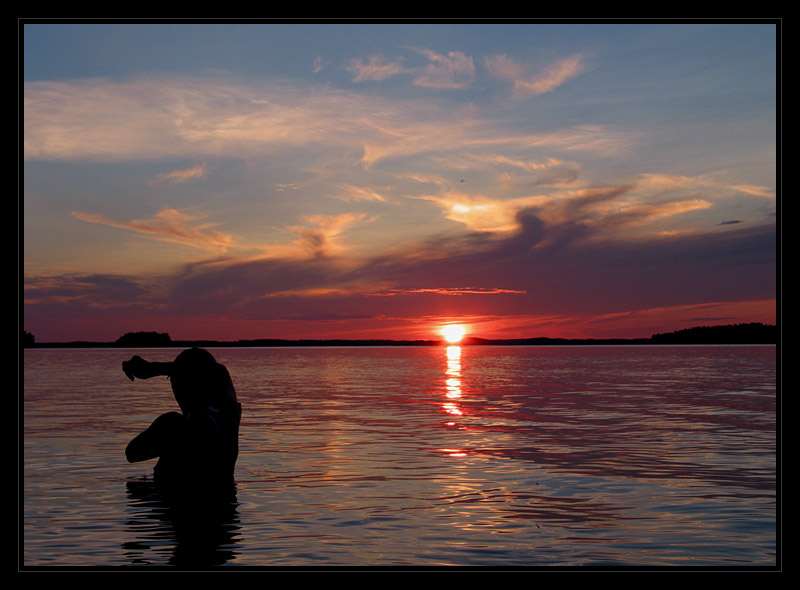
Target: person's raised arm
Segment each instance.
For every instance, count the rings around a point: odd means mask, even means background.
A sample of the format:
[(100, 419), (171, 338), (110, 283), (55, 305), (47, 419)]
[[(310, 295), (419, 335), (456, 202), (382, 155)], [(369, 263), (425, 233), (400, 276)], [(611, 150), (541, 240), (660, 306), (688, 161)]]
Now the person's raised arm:
[(150, 362), (145, 360), (138, 356), (134, 356), (129, 361), (123, 361), (122, 366), (123, 371), (128, 378), (132, 381), (136, 378), (143, 379), (147, 379), (156, 376), (169, 376), (173, 362)]

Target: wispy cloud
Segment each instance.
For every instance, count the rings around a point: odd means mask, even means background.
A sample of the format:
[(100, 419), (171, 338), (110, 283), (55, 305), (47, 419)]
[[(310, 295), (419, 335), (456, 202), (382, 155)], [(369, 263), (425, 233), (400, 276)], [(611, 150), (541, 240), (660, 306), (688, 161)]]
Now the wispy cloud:
[(388, 200), (381, 194), (372, 188), (357, 186), (350, 184), (342, 184), (339, 191), (330, 196), (346, 202), (365, 201), (370, 201), (385, 202)]
[(672, 190), (692, 188), (709, 188), (745, 194), (768, 199), (775, 199), (775, 191), (763, 186), (751, 185), (717, 181), (704, 177), (692, 177), (649, 173), (641, 175), (639, 181), (640, 185), (665, 190)]
[[(311, 94), (306, 88), (277, 83), (258, 86), (220, 80), (150, 78), (116, 83), (103, 80), (81, 81), (68, 83), (38, 82), (25, 84), (25, 121), (24, 152), (26, 160), (90, 160), (103, 162), (184, 158), (252, 158), (254, 151), (262, 155), (309, 146), (328, 146), (332, 151), (352, 150), (355, 156), (369, 138), (381, 138), (380, 125), (390, 128), (402, 123), (402, 111), (369, 97), (323, 89)], [(366, 118), (364, 113), (382, 113)]]
[(564, 187), (572, 185), (578, 181), (581, 168), (579, 163), (572, 161), (566, 161), (559, 158), (551, 157), (540, 159), (525, 159), (505, 154), (488, 151), (479, 153), (454, 153), (437, 157), (437, 161), (453, 169), (467, 171), (479, 170), (494, 175), (504, 190), (527, 189), (538, 186)]
[(666, 195), (662, 194), (659, 200), (653, 201), (647, 193), (639, 191), (635, 184), (596, 188), (584, 188), (511, 198), (502, 198), (471, 194), (449, 190), (435, 194), (415, 196), (410, 198), (430, 201), (438, 205), (447, 219), (462, 224), (471, 231), (505, 234), (519, 230), (521, 214), (532, 212), (550, 228), (565, 225), (591, 227), (593, 236), (620, 236), (619, 232), (626, 229), (645, 228), (657, 221), (694, 211), (711, 208), (712, 203), (704, 199), (683, 197), (681, 193)]
[(411, 71), (402, 66), (402, 59), (398, 59), (394, 61), (388, 61), (382, 56), (371, 56), (365, 60), (361, 58), (356, 58), (352, 59), (347, 67), (347, 71), (353, 75), (352, 82), (375, 81), (380, 81), (385, 80), (399, 74), (403, 74)]
[(320, 287), (301, 288), (270, 292), (264, 295), (267, 298), (315, 298), (348, 297), (365, 295), (376, 286), (357, 283), (355, 284), (348, 284)]
[(352, 76), (352, 82), (377, 81), (382, 81), (401, 74), (412, 74), (413, 84), (420, 87), (443, 89), (462, 89), (468, 87), (476, 78), (476, 71), (473, 58), (460, 51), (450, 51), (445, 54), (422, 48), (415, 48), (412, 50), (428, 59), (428, 64), (420, 66), (405, 66), (403, 57), (387, 60), (383, 55), (375, 55), (364, 58), (355, 58), (350, 61), (346, 69)]
[(776, 196), (774, 191), (766, 187), (753, 185), (743, 185), (740, 184), (736, 185), (724, 185), (729, 188), (736, 191), (759, 197), (770, 199), (774, 199)]
[[(349, 63), (346, 69), (352, 76), (352, 82), (383, 81), (398, 75), (412, 75), (413, 84), (420, 87), (439, 89), (464, 89), (470, 87), (479, 78), (473, 57), (461, 51), (454, 50), (443, 53), (424, 48), (411, 48), (417, 53), (427, 58), (428, 64), (420, 66), (406, 66), (402, 57), (389, 60), (382, 55), (354, 58)], [(506, 54), (484, 57), (483, 64), (486, 71), (496, 79), (509, 80), (513, 83), (512, 98), (523, 99), (552, 91), (588, 69), (584, 53), (577, 53), (568, 57), (557, 60), (536, 71), (528, 65), (520, 64)]]
[(147, 235), (156, 239), (188, 246), (214, 252), (224, 252), (236, 245), (232, 237), (226, 234), (212, 229), (217, 224), (205, 222), (199, 222), (206, 216), (197, 214), (192, 215), (183, 211), (171, 208), (164, 208), (151, 218), (127, 221), (119, 221), (96, 214), (77, 212), (70, 213), (74, 218), (91, 223), (95, 223), (127, 230)]
[(534, 73), (529, 72), (530, 68), (519, 64), (505, 54), (485, 58), (485, 64), (488, 70), (497, 78), (513, 80), (512, 98), (523, 99), (538, 95), (555, 90), (569, 80), (586, 71), (587, 67), (585, 57), (581, 52), (559, 60)]
[(367, 296), (391, 296), (402, 295), (425, 294), (434, 294), (452, 296), (475, 295), (517, 294), (525, 294), (527, 291), (515, 289), (491, 288), (455, 287), (444, 287), (442, 288), (394, 288), (378, 292), (366, 293)]
[(206, 176), (207, 168), (207, 164), (203, 163), (186, 169), (177, 170), (160, 174), (153, 180), (153, 184), (168, 183), (182, 183), (203, 178)]
[(484, 64), (488, 71), (497, 78), (514, 80), (523, 78), (524, 72), (523, 68), (505, 53), (500, 55), (490, 56), (484, 58)]
[(70, 273), (56, 276), (26, 276), (24, 282), (24, 304), (29, 305), (50, 305), (62, 308), (66, 306), (94, 310), (130, 307), (151, 303), (153, 292), (146, 285), (146, 281), (141, 281), (131, 277), (122, 275)]
[[(477, 150), (550, 150), (599, 153), (607, 157), (629, 149), (636, 137), (629, 132), (585, 124), (537, 133), (499, 126), (490, 120), (454, 111), (444, 104), (424, 100), (390, 99), (321, 87), (313, 90), (283, 83), (250, 85), (224, 80), (206, 80), (187, 78), (164, 80), (155, 78), (116, 83), (102, 80), (67, 83), (41, 82), (25, 84), (24, 159), (113, 162), (134, 160), (230, 158), (252, 159), (303, 151), (340, 169), (344, 162), (369, 167), (382, 160)], [(176, 173), (163, 177), (166, 182), (200, 173), (198, 168), (181, 176)]]
[(690, 199), (678, 201), (657, 203), (635, 203), (614, 207), (599, 221), (606, 231), (619, 230), (628, 228), (641, 227), (659, 220), (676, 216), (689, 212), (708, 209), (712, 207), (712, 203), (702, 199)]
[(346, 230), (368, 219), (367, 215), (363, 213), (346, 213), (335, 215), (312, 215), (305, 217), (307, 225), (290, 228), (300, 238), (295, 244), (308, 254), (316, 258), (340, 255), (345, 248), (338, 239)]
[(426, 49), (418, 49), (419, 52), (428, 58), (429, 64), (423, 68), (422, 73), (414, 79), (414, 84), (418, 86), (434, 88), (460, 89), (469, 86), (475, 79), (475, 68), (472, 57), (468, 56), (461, 51), (450, 51), (446, 55)]
[(635, 132), (610, 129), (595, 125), (579, 125), (542, 133), (520, 133), (492, 128), (479, 120), (453, 118), (452, 114), (443, 114), (440, 121), (422, 121), (413, 128), (383, 128), (385, 134), (367, 139), (363, 146), (362, 164), (367, 168), (382, 160), (413, 157), (430, 154), (467, 153), (476, 150), (523, 151), (546, 150), (569, 152), (582, 152), (610, 157), (629, 152), (639, 139)]

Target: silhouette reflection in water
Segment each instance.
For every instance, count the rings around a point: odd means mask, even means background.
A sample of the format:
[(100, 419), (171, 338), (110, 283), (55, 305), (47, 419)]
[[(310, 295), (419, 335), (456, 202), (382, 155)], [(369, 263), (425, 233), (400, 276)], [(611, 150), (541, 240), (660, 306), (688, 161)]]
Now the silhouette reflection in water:
[(226, 367), (218, 363), (205, 349), (193, 348), (181, 352), (173, 362), (150, 362), (136, 356), (122, 363), (123, 372), (131, 380), (167, 376), (181, 412), (168, 412), (156, 418), (151, 425), (128, 444), (125, 452), (128, 462), (137, 462), (158, 458), (152, 480), (128, 481), (128, 494), (135, 507), (150, 506), (149, 517), (168, 524), (169, 529), (160, 529), (162, 536), (166, 530), (174, 535), (175, 549), (172, 563), (192, 567), (218, 564), (230, 558), (218, 550), (221, 544), (227, 544), (231, 536), (230, 528), (235, 518), (236, 493), (234, 470), (238, 454), (238, 434), (242, 410)]
[(165, 564), (182, 569), (203, 569), (224, 564), (234, 559), (239, 538), (239, 517), (235, 497), (229, 500), (222, 498), (203, 502), (191, 501), (177, 502), (173, 496), (165, 497), (161, 488), (150, 478), (131, 479), (127, 483), (128, 508), (131, 514), (125, 525), (131, 537), (122, 546), (131, 566), (148, 566)]

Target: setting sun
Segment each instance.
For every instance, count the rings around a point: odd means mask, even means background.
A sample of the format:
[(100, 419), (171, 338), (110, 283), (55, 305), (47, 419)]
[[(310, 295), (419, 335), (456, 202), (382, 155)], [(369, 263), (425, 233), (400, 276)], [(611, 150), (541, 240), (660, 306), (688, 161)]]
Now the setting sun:
[(463, 326), (459, 325), (451, 325), (444, 327), (442, 332), (444, 337), (447, 341), (452, 343), (459, 342), (464, 335), (464, 330)]

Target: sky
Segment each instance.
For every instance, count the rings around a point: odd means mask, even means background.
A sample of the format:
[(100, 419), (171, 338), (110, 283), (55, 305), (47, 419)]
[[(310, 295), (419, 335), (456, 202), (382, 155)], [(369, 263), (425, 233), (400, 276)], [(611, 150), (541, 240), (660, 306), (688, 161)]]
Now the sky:
[(778, 222), (777, 182), (778, 40), (775, 22), (512, 23), (86, 23), (29, 21), (21, 25), (22, 163), (21, 203), (22, 327), (39, 342), (110, 341), (134, 331), (167, 332), (173, 340), (305, 339), (439, 339), (444, 325), (462, 324), (467, 335), (482, 337), (636, 338), (702, 325), (776, 321)]

